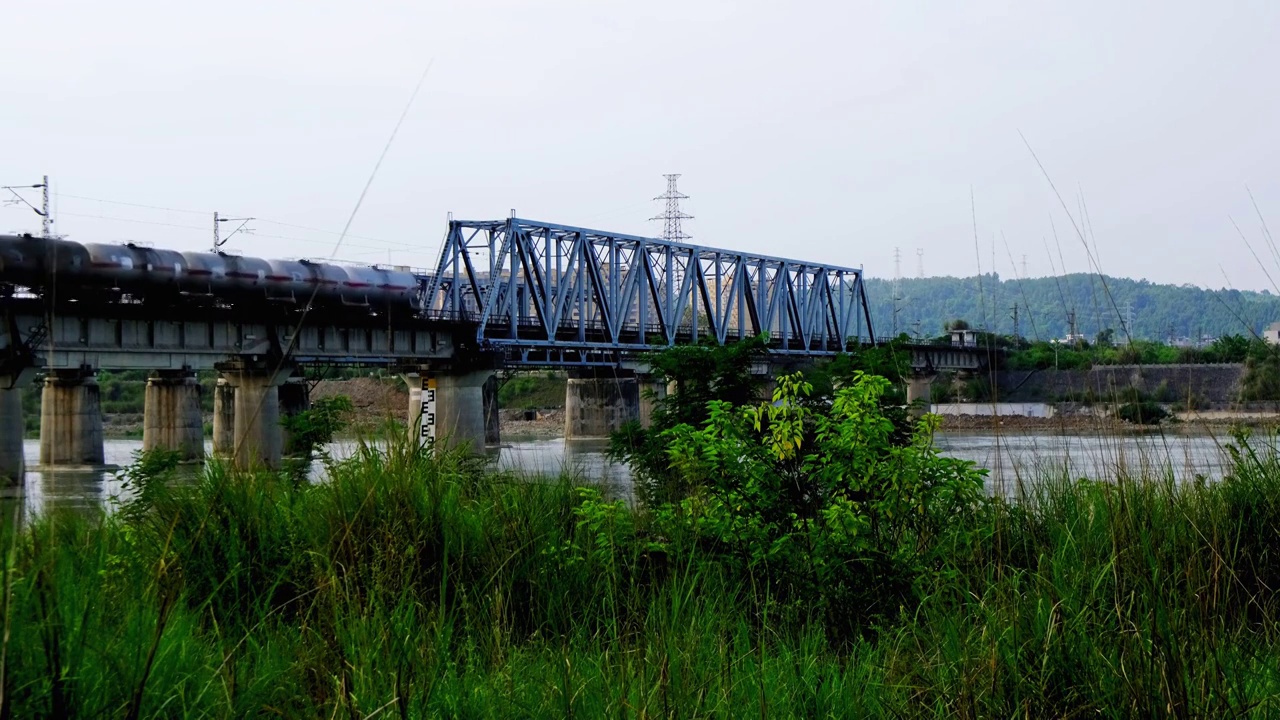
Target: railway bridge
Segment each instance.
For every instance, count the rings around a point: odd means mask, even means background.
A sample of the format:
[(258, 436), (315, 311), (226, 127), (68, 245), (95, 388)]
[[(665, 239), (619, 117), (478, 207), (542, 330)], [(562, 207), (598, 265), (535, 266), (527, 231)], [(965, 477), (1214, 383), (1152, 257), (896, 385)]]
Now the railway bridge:
[[(40, 463), (51, 467), (103, 463), (100, 401), (94, 373), (102, 369), (150, 370), (145, 397), (144, 448), (174, 448), (194, 460), (204, 452), (196, 371), (217, 370), (220, 379), (214, 394), (214, 450), (242, 466), (279, 464), (285, 447), (278, 418), (307, 407), (305, 373), (328, 367), (378, 367), (401, 375), (410, 386), (409, 428), (415, 438), (477, 446), (497, 440), (495, 372), (503, 368), (560, 367), (570, 372), (566, 401), (566, 437), (601, 436), (642, 413), (646, 353), (684, 343), (728, 343), (767, 334), (770, 355), (789, 360), (832, 356), (856, 345), (874, 343), (862, 270), (509, 217), (498, 221), (450, 220), (437, 265), (429, 271), (301, 259), (278, 260), (17, 235), (0, 238), (0, 478), (20, 479), (23, 475), (21, 390), (42, 376)], [(929, 367), (944, 361), (936, 350), (915, 353)], [(970, 366), (978, 354), (966, 350), (957, 357)]]

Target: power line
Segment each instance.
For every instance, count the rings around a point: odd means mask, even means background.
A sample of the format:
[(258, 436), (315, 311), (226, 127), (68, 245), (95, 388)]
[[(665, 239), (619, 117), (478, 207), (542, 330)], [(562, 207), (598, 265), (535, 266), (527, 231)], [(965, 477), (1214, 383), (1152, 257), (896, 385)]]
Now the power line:
[[(80, 200), (166, 212), (173, 212), (205, 216), (211, 215), (210, 211), (204, 211), (169, 207), (147, 204), (106, 199), (58, 192), (55, 197)], [(340, 236), (341, 232), (263, 218), (255, 218), (256, 222), (265, 223), (336, 236)], [(418, 249), (418, 245), (401, 241), (393, 241), (375, 237), (347, 234), (347, 238), (360, 239), (413, 249)], [(102, 218), (104, 216), (81, 215), (79, 217), (93, 217)], [(121, 219), (119, 218), (103, 218), (106, 219)], [(74, 213), (65, 213), (71, 215)]]
[(208, 212), (195, 210), (174, 208), (145, 204), (112, 200), (82, 196), (65, 193), (58, 193), (59, 197), (126, 206), (149, 209), (154, 210), (202, 215), (208, 215)]
[[(138, 219), (106, 216), (68, 212), (59, 213), (63, 215), (113, 221), (193, 230), (205, 232), (207, 228), (203, 226), (190, 225)], [(256, 237), (304, 242), (313, 242), (314, 238), (278, 235), (259, 232), (255, 230), (250, 232)], [(379, 252), (388, 252), (389, 248), (379, 247), (348, 242), (347, 245)], [(257, 221), (262, 222), (259, 218)]]

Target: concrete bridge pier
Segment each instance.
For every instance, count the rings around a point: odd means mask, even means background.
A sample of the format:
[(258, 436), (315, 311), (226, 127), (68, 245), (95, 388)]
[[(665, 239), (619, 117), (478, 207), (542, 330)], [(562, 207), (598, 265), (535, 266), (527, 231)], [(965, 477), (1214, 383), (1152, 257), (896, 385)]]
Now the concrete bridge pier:
[(154, 372), (147, 380), (144, 399), (143, 451), (158, 449), (177, 451), (183, 461), (198, 461), (203, 459), (204, 448), (202, 415), (200, 405), (200, 387), (194, 374), (188, 370), (169, 371), (161, 370)]
[(639, 383), (634, 373), (629, 371), (595, 370), (577, 370), (571, 372), (567, 382), (565, 410), (565, 439), (607, 437), (629, 421), (640, 419), (640, 396)]
[(429, 371), (407, 372), (402, 376), (409, 388), (409, 441), (420, 444), (439, 443), (443, 447), (469, 447), (472, 452), (480, 453), (487, 444), (497, 444), (500, 440), (498, 428), (497, 384), (493, 370), (457, 372)]
[(909, 413), (914, 417), (920, 417), (931, 411), (931, 388), (936, 375), (929, 373), (914, 373), (907, 380), (906, 396)]
[(21, 396), (24, 389), (30, 385), (35, 375), (35, 369), (31, 368), (10, 376), (0, 376), (0, 487), (17, 485), (21, 485), (25, 478), (25, 462), (23, 446), (24, 432), (24, 422)]
[(234, 467), (241, 469), (262, 468), (279, 469), (283, 456), (283, 433), (280, 424), (280, 405), (278, 388), (291, 376), (292, 368), (277, 369), (258, 365), (244, 364), (223, 370), (223, 376), (234, 389), (234, 442), (231, 456)]
[(40, 463), (49, 466), (99, 466), (104, 464), (103, 427), (99, 388), (92, 368), (83, 368), (50, 370), (45, 377), (42, 393), (40, 441)]
[(235, 440), (234, 388), (226, 378), (219, 377), (215, 386), (213, 398), (213, 430), (212, 449), (214, 457), (229, 458), (233, 455)]
[[(278, 387), (279, 411), (282, 418), (293, 417), (311, 408), (309, 393), (310, 387), (305, 377), (293, 376)], [(307, 454), (309, 448), (301, 447), (299, 441), (289, 433), (287, 429), (282, 429), (283, 437), (282, 444), (284, 457), (301, 457)]]
[(639, 419), (642, 426), (646, 428), (650, 427), (652, 423), (652, 414), (659, 401), (666, 397), (672, 391), (668, 389), (674, 382), (670, 383), (657, 381), (653, 376), (645, 375), (638, 375), (639, 389)]

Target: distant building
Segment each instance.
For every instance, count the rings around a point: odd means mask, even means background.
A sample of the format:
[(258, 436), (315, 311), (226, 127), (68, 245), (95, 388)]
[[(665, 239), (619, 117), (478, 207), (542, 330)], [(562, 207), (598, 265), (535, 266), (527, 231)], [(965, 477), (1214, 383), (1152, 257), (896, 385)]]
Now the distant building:
[(1275, 345), (1280, 345), (1280, 322), (1275, 322), (1266, 327), (1263, 333), (1263, 338), (1267, 343)]
[(959, 329), (950, 331), (951, 341), (951, 345), (959, 347), (977, 347), (979, 344), (979, 331), (968, 329)]

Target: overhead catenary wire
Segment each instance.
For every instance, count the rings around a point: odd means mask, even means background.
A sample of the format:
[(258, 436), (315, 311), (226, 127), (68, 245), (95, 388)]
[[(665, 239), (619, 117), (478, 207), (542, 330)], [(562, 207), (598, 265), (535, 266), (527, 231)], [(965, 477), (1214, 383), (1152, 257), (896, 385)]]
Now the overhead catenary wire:
[[(203, 216), (211, 215), (212, 211), (202, 211), (131, 202), (120, 201), (58, 192), (54, 197), (65, 198), (167, 212), (173, 212)], [(342, 236), (340, 231), (331, 230), (266, 218), (254, 217), (255, 222), (264, 223), (335, 236)], [(410, 242), (390, 240), (383, 238), (351, 234), (347, 234), (348, 238), (376, 242), (413, 249), (420, 249), (419, 245)], [(166, 224), (156, 221), (65, 212), (61, 214), (81, 217), (154, 224)], [(171, 226), (205, 230), (206, 226), (194, 226), (171, 224)]]
[[(1084, 247), (1091, 266), (1097, 268), (1098, 277), (1117, 317), (1121, 317), (1119, 308), (1102, 272), (1101, 267), (1096, 264), (1094, 255), (1085, 236), (1075, 218), (1071, 213), (1052, 178), (1025, 136), (1019, 130), (1019, 135), (1067, 215)], [(1132, 347), (1133, 341), (1131, 332), (1126, 328), (1125, 333), (1128, 342)]]
[[(1003, 231), (1001, 237), (1009, 257), (1010, 262), (1013, 267), (1015, 277), (1019, 291), (1031, 322), (1033, 333), (1038, 343), (1041, 339), (1033, 311), (1023, 285), (1023, 277), (1019, 275), (1017, 267), (1014, 262), (1011, 250)], [(1025, 273), (1025, 258), (1024, 260), (1024, 275)]]
[[(207, 227), (159, 221), (97, 215), (62, 211), (62, 215), (97, 219), (120, 222), (186, 229), (205, 232)], [(263, 233), (256, 230), (248, 233), (258, 237), (304, 242), (313, 242), (311, 238)], [(380, 247), (355, 243), (346, 243), (352, 247), (357, 247), (377, 252), (396, 251), (392, 248)], [(262, 222), (261, 218), (254, 221)], [(414, 246), (415, 249), (421, 249)]]
[[(393, 128), (359, 196), (329, 257), (331, 260), (336, 257), (344, 242), (346, 235), (359, 212), (376, 177), (434, 62), (433, 58), (421, 74), (405, 106)], [(303, 308), (289, 338), (290, 346), (283, 351), (272, 372), (273, 376), (279, 374), (287, 362), (289, 353), (300, 332), (305, 321), (312, 308), (319, 289), (319, 284), (315, 284), (306, 304)], [(237, 434), (232, 453), (233, 458), (239, 457), (244, 441), (248, 435), (248, 427), (243, 434)], [(265, 396), (255, 406), (247, 425), (252, 426), (260, 415)]]

